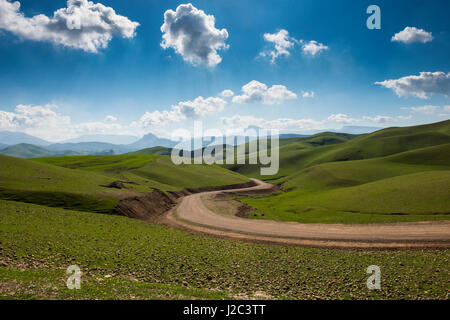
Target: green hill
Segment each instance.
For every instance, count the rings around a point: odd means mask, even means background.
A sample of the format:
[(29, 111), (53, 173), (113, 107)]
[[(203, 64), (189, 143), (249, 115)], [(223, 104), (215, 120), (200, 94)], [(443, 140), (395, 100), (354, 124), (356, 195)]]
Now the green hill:
[(93, 173), (67, 169), (33, 161), (20, 159), (7, 156), (0, 156), (0, 198), (2, 199), (33, 203), (56, 207), (60, 207), (83, 211), (106, 212), (113, 208), (118, 198), (109, 193), (110, 189), (100, 186), (109, 184), (114, 180), (109, 177)]
[(134, 152), (127, 153), (129, 154), (138, 155), (170, 155), (172, 149), (170, 148), (159, 146), (155, 147), (142, 149)]
[[(450, 119), (442, 122), (412, 127), (390, 128), (377, 131), (371, 134), (355, 135), (324, 133), (304, 138), (296, 138), (281, 140), (279, 149), (280, 161), (280, 170), (276, 176), (260, 176), (259, 166), (246, 164), (242, 165), (229, 165), (227, 168), (245, 175), (272, 181), (276, 183), (281, 183), (282, 179), (301, 170), (314, 165), (329, 162), (368, 159), (386, 156), (402, 152), (437, 145), (450, 143)], [(314, 143), (318, 140), (324, 143)]]
[[(0, 199), (13, 200), (82, 211), (101, 212), (109, 212), (121, 198), (140, 194), (144, 192), (151, 192), (156, 188), (166, 191), (175, 191), (187, 188), (195, 188), (236, 184), (249, 181), (245, 177), (217, 166), (197, 165), (174, 166), (169, 157), (149, 155), (116, 155), (114, 156), (85, 156), (40, 158), (31, 160), (20, 159), (7, 156), (0, 156)], [(115, 181), (121, 181), (126, 188), (119, 189), (106, 187)]]
[[(302, 222), (357, 223), (450, 219), (450, 189), (448, 183), (450, 168), (450, 121), (412, 127), (384, 129), (370, 134), (364, 135), (336, 144), (305, 147), (305, 139), (293, 139), (288, 143), (280, 147), (280, 172), (274, 177), (261, 177), (277, 184), (286, 192), (280, 195), (241, 200), (257, 209), (257, 218), (300, 221)], [(232, 168), (238, 172), (258, 177), (257, 166), (243, 165)]]
[(450, 170), (444, 171), (430, 171), (404, 175), (383, 179), (351, 187), (344, 187), (312, 192), (301, 190), (292, 191), (269, 197), (242, 199), (244, 203), (257, 208), (256, 218), (263, 218), (275, 220), (322, 223), (365, 223), (415, 221), (432, 220), (450, 220)]
[(187, 188), (199, 188), (209, 186), (219, 186), (237, 184), (249, 181), (248, 178), (236, 173), (215, 165), (174, 165), (169, 156), (149, 155), (128, 155), (100, 156), (85, 156), (48, 158), (32, 159), (34, 161), (51, 164), (62, 167), (95, 172), (118, 179), (133, 181), (142, 185), (167, 191), (175, 191)]

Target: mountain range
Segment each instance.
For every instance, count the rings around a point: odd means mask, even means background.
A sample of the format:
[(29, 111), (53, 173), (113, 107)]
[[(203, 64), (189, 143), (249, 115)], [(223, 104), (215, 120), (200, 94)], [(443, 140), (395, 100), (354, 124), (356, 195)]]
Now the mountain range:
[[(54, 143), (20, 132), (0, 131), (0, 154), (26, 158), (77, 155), (94, 155), (121, 154), (134, 152), (144, 149), (148, 150), (156, 147), (173, 148), (179, 143), (165, 138), (160, 138), (150, 132), (139, 139), (135, 136), (127, 135), (85, 135), (58, 143)], [(379, 128), (352, 126), (344, 126), (341, 132), (360, 134), (374, 131)], [(308, 136), (307, 134), (291, 133), (280, 134), (280, 139), (299, 138)], [(189, 149), (189, 142), (187, 140), (185, 149)], [(193, 139), (190, 145), (195, 145)]]

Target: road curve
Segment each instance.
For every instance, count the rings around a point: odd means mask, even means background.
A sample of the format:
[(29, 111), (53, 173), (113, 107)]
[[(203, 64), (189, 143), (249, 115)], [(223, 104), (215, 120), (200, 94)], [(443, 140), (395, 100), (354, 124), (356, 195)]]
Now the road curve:
[(252, 187), (237, 189), (204, 192), (190, 195), (183, 197), (175, 210), (170, 211), (166, 217), (167, 223), (189, 229), (196, 232), (222, 237), (261, 242), (317, 247), (366, 248), (450, 248), (450, 221), (377, 224), (358, 225), (334, 224), (305, 224), (294, 222), (285, 222), (265, 220), (252, 220), (229, 215), (217, 214), (208, 209), (201, 200), (201, 196), (222, 193), (249, 191), (269, 189), (273, 186), (257, 179), (253, 179), (257, 185)]

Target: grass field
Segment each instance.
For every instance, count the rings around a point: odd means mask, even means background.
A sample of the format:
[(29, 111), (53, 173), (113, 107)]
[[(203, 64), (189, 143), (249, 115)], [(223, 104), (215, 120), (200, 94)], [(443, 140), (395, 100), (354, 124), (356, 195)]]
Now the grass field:
[[(0, 298), (15, 299), (46, 299), (50, 298), (103, 299), (250, 298), (248, 297), (299, 299), (447, 299), (449, 250), (403, 251), (360, 251), (287, 247), (239, 242), (193, 235), (161, 226), (123, 217), (95, 214), (0, 200), (0, 232), (2, 237), (0, 271)], [(81, 290), (70, 290), (66, 288), (66, 267), (74, 264), (79, 265), (83, 273)], [(370, 291), (366, 287), (366, 267), (374, 264), (381, 267), (381, 290)]]

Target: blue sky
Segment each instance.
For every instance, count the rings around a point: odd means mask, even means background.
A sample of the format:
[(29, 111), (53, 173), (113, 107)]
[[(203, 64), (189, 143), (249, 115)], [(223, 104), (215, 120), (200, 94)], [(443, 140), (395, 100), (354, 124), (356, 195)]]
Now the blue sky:
[[(49, 24), (39, 29), (29, 30), (28, 19), (39, 14), (52, 18), (54, 11), (68, 6), (65, 0), (22, 0), (15, 14), (5, 4), (9, 0), (0, 0), (0, 130), (22, 131), (51, 140), (62, 140), (84, 134), (100, 133), (141, 135), (149, 131), (168, 137), (175, 128), (189, 127), (194, 119), (202, 119), (207, 127), (236, 128), (254, 124), (277, 128), (283, 131), (302, 132), (353, 125), (380, 127), (410, 125), (449, 119), (450, 69), (450, 3), (446, 1), (322, 1), (314, 0), (292, 1), (231, 1), (217, 0), (191, 1), (191, 13), (198, 17), (192, 23), (202, 22), (202, 16), (211, 15), (215, 18), (214, 30), (206, 30), (205, 37), (225, 29), (216, 51), (221, 61), (206, 62), (194, 54), (205, 48), (197, 49), (189, 41), (175, 51), (177, 43), (173, 33), (166, 49), (162, 47), (164, 14), (170, 8), (178, 18), (178, 7), (189, 2), (136, 0), (130, 1), (93, 1), (113, 9), (116, 15), (126, 18), (126, 27), (113, 25), (115, 31), (100, 31), (111, 38), (94, 52), (72, 36)], [(286, 40), (293, 45), (285, 49), (289, 54), (281, 54), (271, 61), (270, 52), (275, 52), (275, 42), (268, 41), (264, 34), (277, 35), (281, 30), (287, 30)], [(373, 3), (381, 8), (381, 30), (368, 30), (366, 8)], [(257, 95), (238, 98), (244, 94), (242, 87), (252, 81), (256, 85)], [(326, 48), (314, 54), (307, 50), (310, 40)], [(194, 26), (180, 23), (177, 27), (186, 33)], [(234, 96), (224, 97), (219, 94), (226, 89), (233, 90)], [(274, 97), (269, 89), (274, 85), (282, 86)], [(389, 79), (399, 80), (390, 84), (375, 84)], [(1, 22), (3, 9), (4, 18), (8, 14), (8, 22)], [(83, 24), (79, 29), (83, 32), (89, 29)], [(395, 42), (391, 38), (403, 31)], [(306, 91), (314, 97), (303, 97)], [(200, 44), (207, 48), (211, 43)]]

